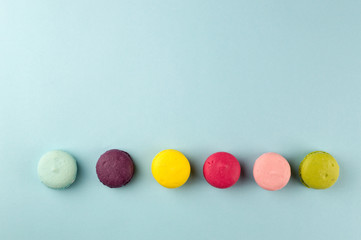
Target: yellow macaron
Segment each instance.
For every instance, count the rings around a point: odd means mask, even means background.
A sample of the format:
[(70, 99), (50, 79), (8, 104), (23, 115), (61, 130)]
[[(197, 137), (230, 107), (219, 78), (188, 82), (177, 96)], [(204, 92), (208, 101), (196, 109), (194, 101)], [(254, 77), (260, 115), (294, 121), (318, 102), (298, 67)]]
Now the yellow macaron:
[(167, 188), (176, 188), (181, 186), (189, 179), (190, 173), (191, 168), (188, 160), (181, 152), (171, 149), (167, 149), (169, 150), (164, 150), (160, 152), (154, 157), (151, 168), (153, 176), (159, 184)]

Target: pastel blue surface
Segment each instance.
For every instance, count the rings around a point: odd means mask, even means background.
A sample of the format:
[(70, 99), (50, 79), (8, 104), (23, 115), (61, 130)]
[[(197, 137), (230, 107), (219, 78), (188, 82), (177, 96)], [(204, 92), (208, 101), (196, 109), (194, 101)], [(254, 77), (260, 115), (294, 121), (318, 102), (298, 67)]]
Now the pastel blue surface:
[[(361, 205), (360, 176), (361, 162), (361, 1), (152, 1), (78, 1), (0, 0), (0, 239), (238, 239), (361, 239)], [(77, 182), (68, 189), (59, 191), (46, 188), (38, 179), (36, 169), (39, 158), (46, 152), (55, 149), (62, 149), (74, 155), (78, 161), (79, 171)], [(298, 165), (306, 154), (315, 150), (329, 151), (340, 164), (340, 178), (332, 188), (323, 191), (308, 189), (300, 183), (297, 174)], [(183, 187), (171, 190), (162, 187), (153, 179), (150, 169), (152, 158), (160, 151), (168, 148), (180, 150), (189, 158), (192, 168), (191, 178)], [(94, 166), (100, 155), (112, 147), (130, 152), (136, 165), (135, 177), (126, 187), (110, 190), (98, 181)], [(279, 192), (269, 192), (259, 188), (252, 178), (252, 166), (257, 156), (270, 151), (280, 153), (290, 161), (293, 175), (288, 185)], [(224, 190), (216, 189), (207, 184), (202, 175), (203, 161), (215, 151), (228, 151), (240, 159), (243, 175), (234, 187)]]

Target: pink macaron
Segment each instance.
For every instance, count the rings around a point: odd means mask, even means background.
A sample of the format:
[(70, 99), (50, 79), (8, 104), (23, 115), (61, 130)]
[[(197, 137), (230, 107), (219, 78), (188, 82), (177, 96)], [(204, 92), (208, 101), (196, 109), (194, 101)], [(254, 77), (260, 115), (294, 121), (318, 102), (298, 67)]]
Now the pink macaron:
[(207, 182), (214, 187), (223, 189), (224, 188), (228, 188), (234, 185), (238, 180), (240, 176), (241, 167), (238, 161), (232, 154), (225, 152), (217, 152), (208, 157), (204, 164), (203, 169), (203, 174)]
[(284, 157), (276, 153), (270, 152), (262, 155), (256, 160), (253, 168), (253, 172), (254, 178), (257, 184), (264, 189), (271, 191), (279, 190), (286, 186), (290, 178), (291, 174), (291, 170), (290, 166), (288, 162)]

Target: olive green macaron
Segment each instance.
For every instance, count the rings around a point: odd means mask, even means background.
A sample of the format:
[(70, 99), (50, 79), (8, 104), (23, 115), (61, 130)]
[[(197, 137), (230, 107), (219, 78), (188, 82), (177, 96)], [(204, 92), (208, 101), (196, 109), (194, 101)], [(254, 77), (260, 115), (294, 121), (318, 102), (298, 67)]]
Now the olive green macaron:
[(304, 158), (299, 167), (299, 174), (302, 182), (305, 186), (309, 188), (320, 189), (326, 189), (332, 186), (337, 180), (339, 176), (339, 166), (337, 162), (333, 157), (333, 156), (328, 153), (320, 151), (316, 151), (310, 153)]

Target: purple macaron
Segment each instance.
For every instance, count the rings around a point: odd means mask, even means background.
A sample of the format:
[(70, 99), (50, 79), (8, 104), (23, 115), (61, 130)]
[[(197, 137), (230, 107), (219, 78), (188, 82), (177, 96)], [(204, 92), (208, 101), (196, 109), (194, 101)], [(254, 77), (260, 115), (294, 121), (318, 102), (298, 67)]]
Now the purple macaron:
[(108, 151), (101, 155), (96, 165), (96, 172), (99, 179), (103, 184), (111, 188), (116, 188), (121, 187), (125, 185), (132, 179), (134, 172), (134, 165), (132, 160), (130, 156), (127, 152), (115, 149), (113, 149)]

